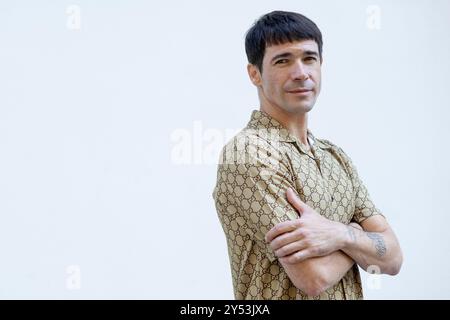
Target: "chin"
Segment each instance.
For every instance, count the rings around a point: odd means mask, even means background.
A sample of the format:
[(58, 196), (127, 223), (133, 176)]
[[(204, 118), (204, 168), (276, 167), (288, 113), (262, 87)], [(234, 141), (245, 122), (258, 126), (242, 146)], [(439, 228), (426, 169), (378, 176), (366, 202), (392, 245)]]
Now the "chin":
[(309, 104), (305, 105), (300, 105), (294, 106), (290, 106), (286, 109), (291, 113), (306, 113), (312, 110), (313, 108), (313, 104)]

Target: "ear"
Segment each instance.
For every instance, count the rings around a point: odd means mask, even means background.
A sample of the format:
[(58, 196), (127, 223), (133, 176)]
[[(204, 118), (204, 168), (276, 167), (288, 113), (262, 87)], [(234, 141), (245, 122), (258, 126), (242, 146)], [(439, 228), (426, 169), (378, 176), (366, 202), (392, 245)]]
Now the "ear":
[(261, 74), (257, 66), (256, 66), (252, 64), (248, 64), (247, 67), (248, 74), (250, 79), (255, 86), (260, 86), (262, 81), (261, 76)]

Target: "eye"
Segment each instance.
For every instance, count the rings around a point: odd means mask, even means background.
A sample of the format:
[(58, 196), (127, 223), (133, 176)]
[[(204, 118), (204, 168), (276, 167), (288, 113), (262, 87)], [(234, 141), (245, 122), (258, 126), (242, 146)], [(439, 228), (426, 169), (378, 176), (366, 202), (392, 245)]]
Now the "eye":
[(275, 64), (284, 64), (288, 62), (288, 59), (280, 59), (276, 61)]
[(317, 61), (317, 58), (313, 56), (308, 56), (310, 57), (306, 57), (305, 60), (309, 62), (312, 62)]

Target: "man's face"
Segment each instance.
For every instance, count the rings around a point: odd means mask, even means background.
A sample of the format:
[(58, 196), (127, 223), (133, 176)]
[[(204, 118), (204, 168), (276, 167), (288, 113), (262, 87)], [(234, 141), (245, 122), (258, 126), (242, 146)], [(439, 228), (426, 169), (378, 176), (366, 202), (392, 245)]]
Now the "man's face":
[(317, 42), (310, 40), (300, 41), (267, 47), (263, 60), (262, 74), (255, 66), (249, 65), (249, 72), (252, 82), (258, 87), (261, 103), (270, 108), (279, 108), (286, 112), (299, 114), (308, 112), (312, 109), (321, 88), (321, 60), (319, 54)]

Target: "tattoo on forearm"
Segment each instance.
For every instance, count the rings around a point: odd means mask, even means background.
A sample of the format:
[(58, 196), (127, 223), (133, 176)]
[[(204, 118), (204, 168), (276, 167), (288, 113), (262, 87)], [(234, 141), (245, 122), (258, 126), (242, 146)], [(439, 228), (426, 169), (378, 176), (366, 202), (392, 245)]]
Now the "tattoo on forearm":
[(386, 253), (386, 246), (383, 238), (379, 233), (367, 232), (366, 234), (374, 243), (378, 256), (381, 257)]

